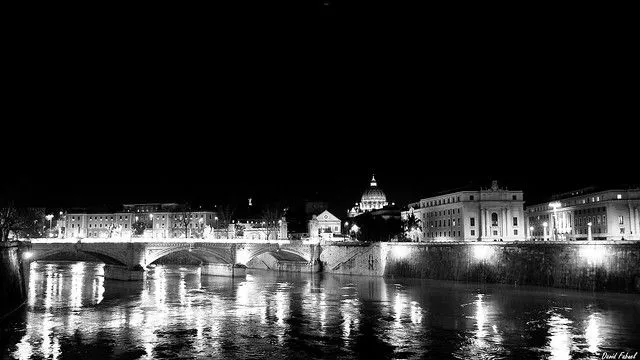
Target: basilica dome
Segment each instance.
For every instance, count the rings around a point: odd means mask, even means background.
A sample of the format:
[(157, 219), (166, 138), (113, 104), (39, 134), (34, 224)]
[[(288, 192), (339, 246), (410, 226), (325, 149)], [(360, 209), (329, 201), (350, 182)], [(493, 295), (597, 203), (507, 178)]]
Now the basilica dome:
[(374, 174), (371, 180), (370, 187), (364, 191), (361, 198), (360, 207), (361, 210), (365, 211), (383, 208), (383, 207), (387, 205), (386, 195), (377, 185)]

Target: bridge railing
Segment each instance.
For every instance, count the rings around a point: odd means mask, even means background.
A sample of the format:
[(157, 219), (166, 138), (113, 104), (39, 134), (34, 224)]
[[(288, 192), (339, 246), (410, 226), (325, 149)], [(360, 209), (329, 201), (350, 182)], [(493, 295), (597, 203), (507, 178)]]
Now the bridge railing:
[(269, 240), (243, 239), (220, 239), (166, 238), (142, 238), (132, 238), (128, 237), (124, 238), (119, 238), (113, 237), (111, 238), (50, 238), (30, 239), (31, 244), (73, 243), (151, 243), (149, 242), (158, 243), (240, 243), (244, 244), (248, 243), (265, 244), (317, 244), (317, 241), (315, 242), (307, 240), (291, 240), (287, 239)]

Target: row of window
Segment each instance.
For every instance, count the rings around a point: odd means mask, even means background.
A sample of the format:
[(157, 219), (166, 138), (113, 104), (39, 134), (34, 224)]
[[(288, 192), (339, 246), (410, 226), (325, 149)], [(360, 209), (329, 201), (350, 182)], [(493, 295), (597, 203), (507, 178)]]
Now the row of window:
[[(453, 232), (453, 236), (458, 236), (459, 238), (461, 235), (461, 231), (457, 231), (457, 235), (456, 235), (456, 231), (437, 231), (433, 232), (427, 232), (427, 237), (433, 238), (434, 237), (440, 237), (447, 236), (451, 237)], [(470, 233), (471, 237), (476, 235), (476, 231), (474, 229), (470, 229)], [(499, 231), (497, 230), (493, 230), (492, 232), (493, 236), (497, 236), (499, 235)], [(518, 229), (513, 229), (513, 235), (516, 236), (518, 235)]]
[[(491, 226), (498, 226), (498, 214), (496, 213), (492, 213), (491, 216)], [(512, 221), (513, 226), (518, 226), (518, 218), (513, 216)], [(470, 219), (470, 226), (474, 227), (475, 225), (475, 219), (476, 218), (472, 217)]]
[[(107, 220), (114, 220), (114, 216), (89, 216), (88, 220), (100, 220), (98, 221)], [(77, 221), (75, 220), (81, 221), (82, 217), (78, 215), (76, 220), (76, 216), (71, 216), (71, 221)], [(174, 220), (175, 220), (179, 218), (182, 219), (182, 215), (175, 215), (173, 216)], [(194, 217), (194, 215), (190, 215), (189, 218), (191, 219), (198, 218), (197, 213)], [(209, 219), (213, 219), (213, 215), (209, 213), (208, 218)], [(123, 216), (119, 216), (119, 220), (123, 220)], [(124, 220), (128, 220), (128, 216), (124, 216)], [(161, 219), (165, 219), (165, 215), (162, 215)], [(205, 218), (202, 214), (198, 217)]]
[[(570, 200), (562, 203), (563, 208), (564, 207), (583, 204), (601, 202), (599, 201), (604, 200), (599, 196), (586, 197), (588, 198), (576, 199)], [(542, 205), (534, 207), (530, 211), (545, 211), (549, 210), (548, 206)], [(616, 200), (622, 200), (622, 194), (616, 194)]]
[(432, 217), (448, 215), (455, 214), (460, 214), (460, 208), (456, 208), (458, 209), (452, 209), (439, 211), (427, 212), (426, 215), (428, 217)]

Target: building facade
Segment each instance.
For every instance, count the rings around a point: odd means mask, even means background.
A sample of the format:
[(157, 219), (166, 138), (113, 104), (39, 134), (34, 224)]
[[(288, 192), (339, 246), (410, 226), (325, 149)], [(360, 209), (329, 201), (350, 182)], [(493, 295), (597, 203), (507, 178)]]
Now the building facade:
[(423, 242), (438, 241), (514, 241), (525, 240), (524, 207), (523, 191), (514, 191), (499, 188), (495, 180), (491, 188), (474, 191), (459, 191), (431, 197), (409, 204), (408, 209), (400, 213), (403, 221), (413, 214), (419, 222), (420, 230), (414, 230), (410, 237), (415, 241)]
[[(211, 211), (177, 211), (178, 207), (159, 206), (165, 204), (137, 204), (133, 207), (124, 206), (125, 211), (113, 213), (79, 212), (65, 213), (57, 223), (62, 226), (60, 233), (61, 237), (72, 238), (128, 238), (136, 235), (155, 238), (176, 238), (183, 237), (196, 238), (205, 237), (207, 233), (216, 228), (218, 219), (217, 214)], [(175, 211), (153, 211), (170, 208)]]
[(234, 221), (229, 225), (229, 238), (236, 239), (269, 241), (274, 240), (283, 240), (288, 239), (288, 225), (286, 219), (283, 217), (276, 221), (272, 221), (270, 225), (266, 221), (259, 219), (249, 219)]
[(554, 196), (551, 201), (526, 207), (527, 231), (527, 237), (533, 240), (556, 240), (560, 241), (577, 240), (640, 240), (640, 189), (630, 189), (626, 190), (614, 189), (599, 191), (592, 189), (582, 189), (572, 192)]
[(313, 215), (312, 219), (308, 222), (308, 233), (311, 238), (316, 238), (328, 235), (324, 234), (332, 234), (329, 236), (337, 235), (341, 235), (342, 231), (341, 220), (326, 210), (318, 215)]

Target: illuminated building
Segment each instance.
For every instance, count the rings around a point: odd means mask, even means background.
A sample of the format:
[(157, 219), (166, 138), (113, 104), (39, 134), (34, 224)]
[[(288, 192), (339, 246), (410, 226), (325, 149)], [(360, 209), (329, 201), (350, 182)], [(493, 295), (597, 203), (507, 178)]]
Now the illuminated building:
[(129, 237), (133, 235), (132, 227), (138, 222), (142, 223), (144, 228), (143, 236), (157, 238), (184, 237), (185, 223), (182, 219), (187, 216), (186, 225), (188, 237), (202, 237), (208, 227), (217, 227), (217, 220), (216, 213), (211, 211), (190, 211), (180, 212), (178, 204), (133, 204), (135, 205), (124, 205), (125, 211), (112, 213), (104, 212), (72, 212), (65, 214), (59, 223), (64, 227), (62, 233), (65, 238), (108, 238)]
[(598, 191), (594, 188), (586, 188), (553, 196), (552, 201), (526, 207), (527, 231), (527, 237), (536, 240), (622, 240), (640, 240), (640, 189), (621, 190), (611, 189)]
[(490, 189), (471, 190), (452, 192), (423, 199), (419, 201), (408, 205), (408, 209), (402, 212), (401, 217), (405, 219), (412, 214), (420, 221), (421, 231), (416, 234), (414, 241), (506, 241), (525, 240), (523, 200), (523, 192), (503, 189), (498, 187), (497, 181), (494, 181)]
[(308, 233), (311, 238), (324, 237), (336, 235), (341, 235), (341, 220), (326, 210), (318, 215), (313, 215), (312, 219), (308, 222)]
[(360, 203), (356, 203), (355, 206), (348, 211), (348, 217), (355, 217), (365, 212), (380, 209), (388, 205), (385, 193), (378, 187), (377, 182), (374, 174), (371, 179), (370, 186), (362, 194)]
[(281, 217), (277, 222), (274, 221), (270, 224), (263, 220), (259, 219), (250, 220), (250, 219), (234, 221), (229, 226), (229, 238), (237, 239), (256, 240), (279, 240), (288, 239), (288, 226), (285, 217)]

